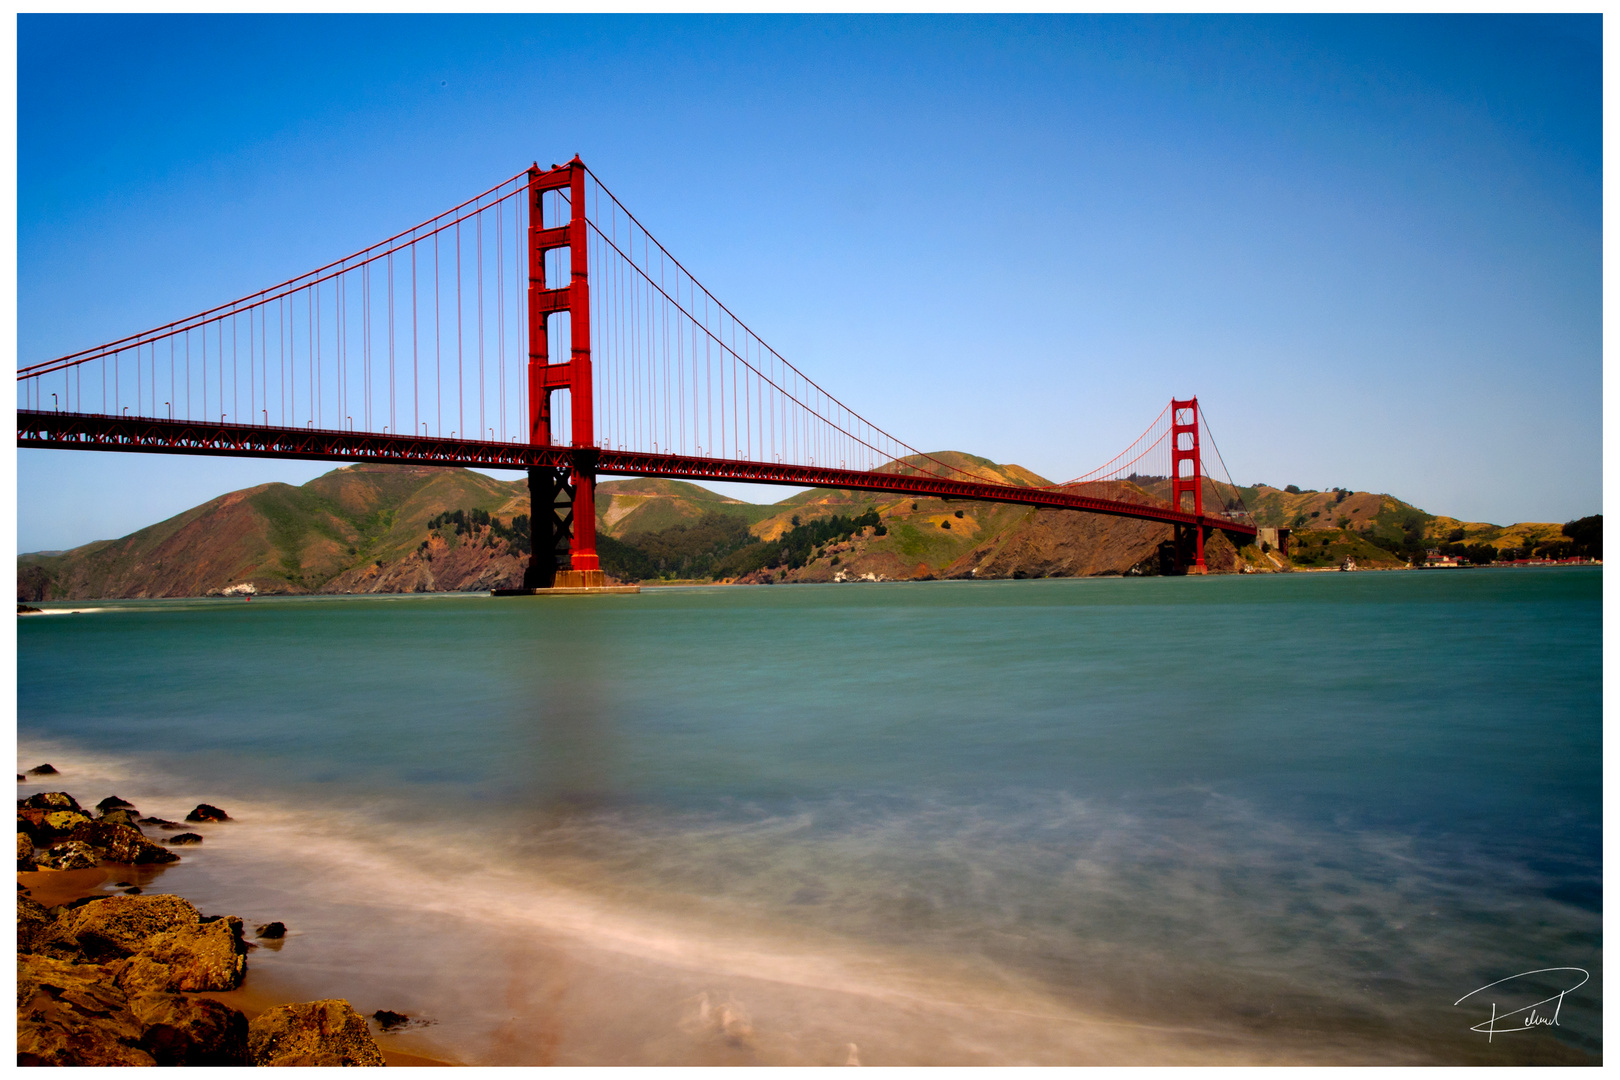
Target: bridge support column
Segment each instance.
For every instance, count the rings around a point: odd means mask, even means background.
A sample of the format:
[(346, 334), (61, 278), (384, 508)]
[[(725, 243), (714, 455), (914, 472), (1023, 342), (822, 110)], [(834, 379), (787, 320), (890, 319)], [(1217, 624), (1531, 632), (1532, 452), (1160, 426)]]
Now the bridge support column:
[[(591, 356), (585, 166), (578, 157), (544, 172), (536, 166), (529, 171), (529, 386), (531, 445), (553, 446), (552, 393), (568, 390), (570, 431), (574, 462), (570, 470), (530, 469), (532, 556), (525, 574), (525, 589), (598, 588), (606, 585), (596, 551), (594, 520), (595, 472), (598, 450), (594, 436), (594, 412)], [(570, 357), (563, 363), (550, 362), (548, 317), (559, 312), (569, 314)], [(564, 248), (569, 250), (569, 282), (561, 288), (547, 287), (546, 253)], [(567, 191), (568, 220), (548, 228), (544, 219), (545, 193)]]
[(528, 476), (531, 506), (530, 523), (532, 552), (524, 577), (523, 589), (547, 589), (555, 586), (559, 570), (569, 566), (574, 492), (568, 471), (549, 468), (528, 469)]
[(1191, 537), (1193, 544), (1193, 557), (1186, 569), (1187, 574), (1204, 574), (1208, 572), (1204, 556), (1205, 541), (1208, 535), (1208, 529), (1201, 524), (1190, 527)]
[(1204, 574), (1208, 572), (1204, 559), (1204, 546), (1211, 528), (1203, 525), (1189, 525), (1175, 524), (1173, 528), (1173, 539), (1161, 545), (1160, 560), (1162, 574), (1171, 575)]
[[(1204, 558), (1205, 527), (1203, 523), (1202, 473), (1199, 433), (1198, 401), (1196, 397), (1185, 401), (1171, 399), (1172, 442), (1172, 500), (1177, 510), (1185, 510), (1183, 496), (1190, 493), (1193, 497), (1192, 511), (1200, 520), (1193, 528), (1196, 535), (1195, 558), (1185, 572), (1196, 574), (1208, 573)], [(1179, 557), (1182, 528), (1178, 526), (1177, 535)]]
[(572, 506), (571, 520), (572, 528), (569, 568), (559, 574), (558, 584), (574, 587), (603, 587), (607, 582), (599, 564), (595, 540), (595, 502), (594, 498), (596, 454), (593, 450), (576, 450), (575, 463), (570, 479)]

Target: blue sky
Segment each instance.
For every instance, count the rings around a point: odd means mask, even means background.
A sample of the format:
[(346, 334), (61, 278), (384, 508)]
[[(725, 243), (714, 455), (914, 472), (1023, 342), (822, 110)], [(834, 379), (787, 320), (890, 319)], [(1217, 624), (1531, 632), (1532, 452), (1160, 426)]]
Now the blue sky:
[[(1601, 38), (1599, 17), (508, 18), (23, 16), (19, 19), (18, 236), (20, 362), (32, 363), (195, 311), (305, 271), (442, 210), (528, 165), (580, 155), (695, 274), (784, 355), (874, 420), (923, 449), (960, 448), (1066, 479), (1111, 458), (1175, 395), (1198, 394), (1235, 480), (1386, 491), (1431, 511), (1477, 521), (1564, 520), (1601, 510)], [(25, 451), (18, 453), (19, 550), (58, 548), (123, 534), (231, 489), (276, 479), (301, 483), (329, 465)], [(733, 489), (763, 501), (784, 490)]]

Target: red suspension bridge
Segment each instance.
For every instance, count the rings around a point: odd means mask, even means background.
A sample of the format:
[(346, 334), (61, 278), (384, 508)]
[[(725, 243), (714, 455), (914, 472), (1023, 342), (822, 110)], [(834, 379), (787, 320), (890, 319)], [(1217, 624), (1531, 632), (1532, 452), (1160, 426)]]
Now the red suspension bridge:
[(1209, 476), (1202, 450), (1210, 438), (1196, 399), (1172, 401), (1136, 442), (1108, 463), (1068, 483), (1047, 487), (1002, 485), (918, 451), (849, 408), (777, 353), (696, 280), (577, 158), (544, 171), (536, 166), (405, 232), (289, 281), (184, 319), (19, 370), (18, 445), (27, 447), (447, 465), (527, 470), (535, 541), (525, 587), (600, 586), (593, 507), (596, 476), (608, 474), (785, 484), (1016, 503), (1144, 519), (1173, 525), (1177, 566), (1203, 573), (1205, 539), (1214, 528), (1245, 537), (1256, 533), (1230, 479)]

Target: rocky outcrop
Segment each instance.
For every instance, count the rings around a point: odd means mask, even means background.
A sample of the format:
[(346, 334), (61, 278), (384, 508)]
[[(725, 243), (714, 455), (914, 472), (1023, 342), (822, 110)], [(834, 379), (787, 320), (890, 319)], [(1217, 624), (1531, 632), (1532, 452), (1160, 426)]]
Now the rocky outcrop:
[(381, 1053), (371, 1036), (366, 1021), (345, 999), (329, 999), (307, 1003), (286, 1005), (268, 1010), (249, 1024), (248, 1051), (252, 1064), (262, 1066), (380, 1066), (385, 1064)]
[(45, 869), (67, 871), (93, 868), (97, 863), (96, 853), (88, 844), (78, 841), (69, 840), (56, 843), (43, 853), (38, 855), (36, 861), (39, 866)]
[[(249, 1024), (242, 1011), (196, 994), (234, 990), (245, 980), (247, 945), (237, 916), (203, 916), (189, 901), (174, 895), (143, 895), (133, 886), (123, 894), (95, 893), (49, 909), (21, 891), (17, 899), (18, 1064), (26, 1066), (237, 1066), (253, 1064), (378, 1066), (386, 1064), (365, 1022), (346, 1000), (333, 999), (276, 1007)], [(121, 799), (102, 800), (102, 819), (79, 826), (80, 838), (60, 842), (39, 861), (75, 854), (93, 863), (108, 852), (129, 856), (143, 845), (173, 857), (146, 839), (133, 824), (108, 819), (134, 810)], [(22, 802), (18, 809), (42, 819), (54, 813), (84, 814), (67, 793), (43, 793)], [(19, 831), (19, 862), (34, 855), (33, 834)], [(278, 921), (258, 928), (265, 939), (285, 936), (285, 926)], [(222, 810), (200, 804), (200, 820), (229, 820)]]
[(45, 907), (26, 896), (19, 895), (17, 914), (17, 950), (19, 954), (36, 952), (36, 945), (53, 923), (53, 917)]
[(33, 795), (18, 804), (18, 831), (27, 834), (37, 846), (47, 846), (67, 838), (79, 826), (89, 823), (91, 819), (70, 795), (64, 792), (46, 792)]
[(516, 553), (507, 542), (487, 536), (488, 530), (479, 530), (480, 535), (451, 544), (443, 535), (430, 535), (425, 542), (427, 546), (407, 553), (395, 562), (357, 568), (340, 575), (326, 586), (328, 592), (352, 594), (376, 594), (479, 591), (521, 587), (528, 556)]
[(91, 960), (123, 958), (138, 952), (146, 942), (176, 926), (199, 924), (200, 916), (195, 907), (181, 897), (168, 895), (94, 898), (59, 914), (57, 930), (62, 936), (76, 940), (85, 956)]
[(39, 844), (47, 845), (57, 840), (65, 838), (81, 825), (88, 824), (91, 819), (78, 810), (41, 810), (33, 808), (19, 812), (19, 829), (30, 833)]
[(79, 841), (97, 850), (101, 858), (114, 862), (136, 864), (167, 863), (177, 861), (179, 856), (146, 838), (135, 825), (104, 820), (82, 823), (69, 834), (69, 840)]
[(18, 956), (18, 1064), (23, 1066), (246, 1065), (246, 1016), (220, 1002), (164, 992), (130, 993), (113, 981), (111, 969), (101, 965), (71, 962), (45, 955), (24, 953)]
[(228, 990), (240, 985), (246, 968), (241, 921), (234, 917), (206, 919), (182, 898), (170, 896), (99, 896), (51, 910), (21, 895), (18, 899), (18, 1062), (24, 1065), (95, 1066), (122, 1065), (247, 1065), (247, 1021), (241, 1012), (216, 1001), (184, 996), (188, 992)]
[(44, 955), (19, 955), (17, 969), (17, 998), (18, 1002), (17, 1061), (21, 1066), (149, 1066), (157, 1063), (154, 1057), (139, 1046), (145, 1028), (130, 1010), (127, 994), (111, 985), (105, 969), (95, 965), (71, 963)]
[(243, 1013), (218, 1001), (166, 993), (146, 993), (130, 998), (129, 1011), (144, 1028), (138, 1046), (153, 1057), (156, 1064), (171, 1066), (238, 1066), (248, 1064), (247, 1046), (248, 1024)]
[(65, 792), (40, 792), (26, 798), (18, 805), (22, 808), (44, 811), (70, 810), (82, 812), (82, 808), (71, 795)]
[(241, 920), (233, 915), (194, 926), (181, 926), (159, 935), (128, 962), (126, 970), (120, 973), (121, 983), (132, 988), (137, 986), (175, 991), (219, 991), (233, 989), (241, 984), (246, 972), (246, 951)]
[(224, 991), (238, 987), (246, 972), (246, 953), (241, 920), (234, 916), (205, 921), (190, 903), (176, 896), (122, 896), (100, 899), (64, 914), (58, 920), (54, 935), (59, 939), (72, 938), (86, 959), (102, 963), (118, 961), (114, 976), (119, 985), (130, 991)]

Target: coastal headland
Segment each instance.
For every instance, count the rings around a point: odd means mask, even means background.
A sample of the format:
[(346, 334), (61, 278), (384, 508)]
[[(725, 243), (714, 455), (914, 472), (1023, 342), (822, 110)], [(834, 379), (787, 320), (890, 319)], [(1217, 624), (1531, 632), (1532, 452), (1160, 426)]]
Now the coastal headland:
[[(476, 592), (519, 587), (530, 551), (527, 485), (457, 468), (355, 465), (334, 470), (300, 487), (274, 483), (231, 492), (125, 537), (18, 557), (19, 602), (204, 596)], [(631, 479), (600, 483), (595, 506), (602, 566), (614, 582), (755, 584), (1157, 575), (1171, 527), (1146, 521), (998, 504), (817, 488), (771, 504), (745, 503), (679, 480)], [(1242, 504), (1259, 527), (1287, 531), (1287, 541), (1236, 544), (1220, 531), (1210, 537), (1205, 556), (1213, 573), (1272, 573), (1353, 565), (1367, 570), (1405, 567), (1435, 551), (1474, 563), (1601, 552), (1601, 540), (1571, 537), (1559, 523), (1492, 525), (1430, 514), (1387, 494), (1260, 485), (1227, 489), (1207, 482), (1206, 505)], [(932, 455), (985, 481), (1028, 487), (1051, 483), (1028, 470), (956, 451)], [(1164, 478), (1134, 477), (1097, 485), (1108, 498), (1161, 498)]]

